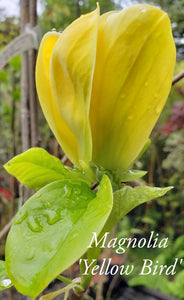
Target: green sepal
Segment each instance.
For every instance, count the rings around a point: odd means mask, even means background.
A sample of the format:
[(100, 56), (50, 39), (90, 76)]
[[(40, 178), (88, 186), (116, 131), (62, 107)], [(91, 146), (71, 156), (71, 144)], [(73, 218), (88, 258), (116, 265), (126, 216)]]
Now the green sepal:
[(147, 171), (135, 170), (126, 170), (126, 171), (121, 169), (113, 170), (104, 169), (103, 167), (93, 163), (94, 162), (90, 162), (90, 166), (94, 173), (98, 182), (100, 182), (101, 179), (104, 173), (105, 174), (110, 178), (112, 186), (114, 191), (119, 190), (121, 187), (121, 183), (124, 182), (130, 181), (141, 178), (147, 174)]
[(90, 186), (90, 182), (86, 176), (81, 171), (72, 169), (64, 165), (59, 159), (52, 155), (51, 155), (45, 150), (41, 148), (35, 148), (32, 148), (21, 154), (16, 156), (7, 163), (4, 166), (8, 173), (14, 176), (24, 185), (37, 191), (41, 188), (52, 182), (63, 179), (76, 179), (81, 180), (87, 182)]
[(0, 291), (11, 287), (12, 285), (12, 283), (7, 274), (5, 266), (5, 261), (0, 261)]
[(14, 222), (7, 239), (6, 248), (6, 266), (8, 274), (18, 291), (33, 298), (37, 295), (60, 273), (66, 269), (85, 253), (92, 238), (92, 232), (100, 233), (111, 211), (113, 204), (113, 195), (110, 180), (104, 175), (100, 184), (97, 194), (94, 193), (85, 182), (74, 180), (61, 180), (50, 184), (40, 190), (27, 201), (15, 217)]

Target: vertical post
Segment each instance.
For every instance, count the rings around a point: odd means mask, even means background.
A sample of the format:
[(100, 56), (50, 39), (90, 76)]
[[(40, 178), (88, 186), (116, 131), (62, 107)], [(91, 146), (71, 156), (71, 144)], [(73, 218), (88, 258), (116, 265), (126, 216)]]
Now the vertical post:
[[(22, 150), (23, 152), (30, 148), (30, 139), (31, 135), (30, 130), (30, 121), (29, 100), (29, 65), (28, 54), (29, 53), (25, 52), (21, 55), (21, 123), (22, 145)], [(29, 0), (20, 0), (20, 23), (21, 33), (25, 33), (25, 27), (29, 22), (29, 5), (31, 1)], [(21, 186), (22, 190), (22, 196), (24, 201), (25, 201), (31, 196), (32, 192), (31, 190), (25, 187)]]
[[(21, 57), (21, 123), (22, 143), (22, 151), (26, 151), (30, 146), (30, 139), (29, 120), (29, 90), (29, 84), (28, 63), (28, 55), (27, 53), (23, 53)], [(20, 0), (20, 33), (24, 33), (26, 24), (29, 22), (29, 0)]]
[[(30, 51), (29, 49), (29, 95), (30, 113), (30, 117), (31, 137), (31, 146), (33, 147), (38, 146), (38, 105), (36, 89), (35, 82), (35, 75), (36, 55), (36, 51), (35, 49), (31, 49)], [(29, 11), (30, 27), (33, 27), (37, 25), (37, 0), (31, 0), (29, 6)]]

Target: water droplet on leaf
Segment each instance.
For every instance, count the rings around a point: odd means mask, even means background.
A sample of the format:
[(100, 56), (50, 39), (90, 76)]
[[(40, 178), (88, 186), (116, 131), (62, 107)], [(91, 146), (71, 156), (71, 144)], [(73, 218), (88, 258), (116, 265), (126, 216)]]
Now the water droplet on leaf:
[(57, 211), (53, 210), (46, 210), (44, 214), (47, 218), (47, 222), (49, 225), (53, 225), (54, 224), (60, 220), (61, 220), (60, 210), (55, 210)]
[(70, 184), (65, 184), (64, 188), (64, 192), (65, 192), (63, 196), (64, 197), (70, 197), (72, 193), (72, 187), (68, 185)]
[(35, 254), (35, 249), (33, 248), (29, 248), (28, 250), (27, 248), (26, 255), (27, 260), (32, 260), (34, 258)]
[(26, 217), (28, 216), (28, 212), (26, 211), (21, 211), (21, 209), (15, 219), (14, 224), (21, 224)]
[(36, 232), (40, 232), (42, 231), (42, 227), (39, 222), (37, 217), (29, 216), (27, 223), (28, 227), (33, 231)]
[(1, 281), (0, 284), (1, 284), (5, 287), (7, 287), (11, 285), (11, 280), (9, 279), (5, 279)]

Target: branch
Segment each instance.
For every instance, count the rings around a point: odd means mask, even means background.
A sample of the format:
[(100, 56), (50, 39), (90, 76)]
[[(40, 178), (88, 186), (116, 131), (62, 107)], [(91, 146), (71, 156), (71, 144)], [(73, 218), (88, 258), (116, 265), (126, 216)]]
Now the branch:
[(184, 71), (182, 71), (182, 72), (173, 77), (172, 84), (173, 85), (179, 81), (183, 78), (184, 78)]
[(9, 230), (12, 224), (13, 224), (14, 216), (9, 222), (9, 223), (4, 226), (4, 227), (0, 232), (0, 241), (2, 239), (5, 234), (6, 236), (6, 234)]

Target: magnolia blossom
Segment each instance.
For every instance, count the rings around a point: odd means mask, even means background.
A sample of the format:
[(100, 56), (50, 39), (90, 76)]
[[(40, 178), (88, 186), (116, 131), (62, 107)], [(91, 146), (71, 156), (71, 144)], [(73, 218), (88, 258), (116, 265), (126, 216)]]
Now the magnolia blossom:
[(36, 71), (36, 81), (38, 94), (42, 109), (49, 124), (58, 141), (68, 157), (79, 168), (85, 170), (91, 161), (96, 164), (111, 170), (121, 169), (126, 170), (136, 158), (145, 144), (162, 110), (170, 90), (175, 62), (176, 51), (172, 35), (170, 21), (167, 14), (161, 10), (152, 6), (141, 4), (128, 7), (120, 11), (112, 11), (99, 16), (99, 7), (91, 13), (83, 15), (66, 28), (62, 33), (50, 32), (43, 37), (38, 55)]

